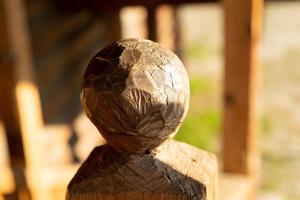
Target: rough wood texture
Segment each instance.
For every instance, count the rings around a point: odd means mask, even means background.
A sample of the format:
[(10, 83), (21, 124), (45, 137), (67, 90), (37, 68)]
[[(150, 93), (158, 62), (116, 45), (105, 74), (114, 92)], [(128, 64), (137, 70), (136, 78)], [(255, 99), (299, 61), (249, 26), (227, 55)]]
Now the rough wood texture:
[(106, 199), (129, 199), (133, 200), (148, 199), (174, 199), (192, 199), (194, 200), (215, 199), (215, 191), (217, 171), (217, 164), (214, 155), (208, 153), (183, 143), (170, 140), (148, 154), (127, 154), (118, 152), (108, 145), (97, 147), (81, 167), (69, 185), (69, 191), (66, 199), (95, 199), (99, 200)]
[(231, 172), (247, 174), (255, 174), (258, 167), (258, 160), (256, 144), (257, 137), (256, 128), (256, 92), (257, 54), (261, 29), (263, 6), (263, 0), (224, 0), (225, 16), (225, 70), (224, 103), (224, 139), (223, 137), (224, 169), (227, 172)]
[(176, 142), (171, 139), (176, 133), (188, 109), (189, 93), (189, 86), (188, 77), (183, 65), (176, 55), (158, 44), (148, 40), (130, 39), (114, 42), (94, 56), (88, 66), (83, 78), (81, 96), (83, 106), (88, 116), (108, 142), (108, 145), (97, 147), (83, 164), (68, 186), (67, 200), (86, 200), (95, 199), (99, 200), (122, 199), (141, 200), (145, 199), (216, 200), (217, 174), (217, 163), (214, 155), (182, 143)]
[(131, 39), (120, 41), (113, 43), (94, 56), (88, 66), (83, 78), (81, 94), (82, 103), (87, 115), (99, 130), (106, 140), (115, 148), (124, 151), (139, 153), (143, 153), (156, 147), (176, 131), (178, 127), (181, 123), (188, 109), (189, 93), (189, 85), (187, 74), (182, 63), (175, 54), (156, 43), (146, 40)]

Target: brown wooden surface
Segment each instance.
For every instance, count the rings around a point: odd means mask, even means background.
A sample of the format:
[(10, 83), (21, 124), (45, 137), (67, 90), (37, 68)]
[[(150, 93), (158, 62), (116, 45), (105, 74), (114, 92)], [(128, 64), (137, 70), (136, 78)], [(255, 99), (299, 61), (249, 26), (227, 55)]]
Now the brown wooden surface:
[(32, 144), (39, 145), (34, 141), (38, 140), (36, 135), (43, 126), (43, 122), (41, 114), (41, 109), (39, 99), (39, 95), (37, 91), (37, 87), (34, 82), (33, 63), (32, 64), (31, 43), (27, 23), (26, 12), (24, 7), (23, 0), (5, 0), (4, 3), (8, 30), (10, 37), (8, 38), (9, 42), (9, 51), (14, 61), (12, 66), (13, 72), (13, 78), (15, 81), (15, 85), (11, 90), (16, 94), (17, 110), (20, 121), (20, 125), (24, 147), (27, 164), (30, 165), (37, 162), (36, 152), (34, 150)]
[(263, 4), (263, 0), (224, 0), (225, 22), (225, 56), (224, 103), (224, 125), (223, 129), (224, 133), (223, 142), (223, 155), (224, 171), (247, 174), (251, 174), (256, 172), (259, 164), (256, 145), (257, 141), (256, 123), (257, 119), (256, 112), (256, 91), (258, 63), (258, 48), (260, 36), (262, 18)]
[(76, 10), (81, 9), (88, 8), (95, 11), (96, 10), (104, 12), (109, 12), (113, 10), (119, 9), (123, 6), (138, 5), (142, 5), (148, 7), (154, 7), (163, 4), (172, 4), (177, 5), (175, 4), (196, 3), (202, 3), (213, 2), (217, 2), (217, 0), (146, 0), (142, 1), (138, 0), (121, 0), (123, 1), (117, 0), (106, 1), (92, 0), (66, 0), (64, 1), (56, 0), (58, 6), (62, 7), (64, 9), (71, 10), (75, 9)]
[[(18, 101), (16, 93), (17, 81), (16, 74), (20, 72), (16, 67), (17, 64), (22, 64), (27, 61), (17, 53), (23, 47), (23, 43), (17, 44), (21, 40), (17, 40), (23, 36), (18, 36), (14, 31), (20, 24), (14, 21), (12, 16), (16, 15), (18, 17), (20, 13), (13, 11), (12, 8), (14, 1), (0, 1), (0, 37), (1, 35), (0, 44), (0, 91), (1, 95), (0, 104), (0, 119), (3, 123), (5, 136), (8, 146), (9, 153), (9, 157), (7, 165), (0, 165), (0, 183), (0, 193), (4, 193), (4, 199), (16, 199), (20, 195), (25, 193), (19, 188), (27, 188), (24, 172), (22, 170), (25, 164), (25, 158), (22, 139), (22, 124), (18, 110)], [(12, 37), (17, 37), (19, 38), (15, 41), (13, 41)], [(20, 31), (18, 34), (22, 34)]]
[(161, 43), (162, 44), (169, 49), (173, 51), (182, 59), (180, 55), (181, 51), (181, 47), (180, 28), (180, 22), (178, 14), (178, 7), (173, 5), (162, 5), (157, 7), (157, 15), (156, 13), (157, 20), (157, 42)]
[(0, 184), (0, 200), (1, 198), (1, 194), (13, 193), (16, 189), (16, 187), (13, 174), (12, 171), (9, 157), (8, 148), (5, 132), (6, 132), (4, 128), (3, 124), (0, 120), (0, 175), (1, 179)]
[(24, 165), (24, 156), (22, 140), (21, 136), (20, 123), (17, 108), (15, 89), (16, 84), (15, 77), (14, 63), (13, 56), (10, 50), (9, 33), (5, 7), (4, 1), (0, 1), (0, 64), (0, 92), (2, 97), (0, 99), (0, 118), (3, 122), (8, 143), (9, 153), (11, 157), (10, 161), (14, 165)]
[[(140, 5), (148, 7), (149, 6), (158, 6), (163, 4), (182, 5), (180, 4), (202, 3), (211, 3), (222, 2), (222, 0), (142, 0), (144, 1), (138, 0), (114, 0), (108, 1), (102, 0), (104, 1), (94, 0), (63, 0), (65, 1), (58, 0), (54, 0), (61, 9), (72, 10), (80, 10), (85, 9), (87, 8), (91, 10), (105, 12), (109, 12), (113, 10), (119, 9), (124, 6), (138, 6)], [(267, 1), (299, 1), (297, 0), (264, 0)]]
[(147, 7), (147, 25), (148, 39), (153, 40), (151, 41), (156, 41), (157, 43), (157, 19), (156, 15), (157, 7), (155, 6), (150, 6), (152, 7)]
[(173, 140), (168, 140), (157, 149), (148, 154), (128, 154), (118, 152), (108, 145), (96, 147), (89, 157), (81, 167), (71, 182), (68, 187), (67, 200), (88, 200), (92, 199), (103, 200), (146, 200), (150, 199), (159, 200), (216, 200), (218, 171), (217, 162), (214, 155), (183, 143), (177, 142)]
[[(5, 20), (9, 37), (7, 38), (8, 42), (7, 52), (13, 61), (10, 66), (11, 73), (6, 72), (7, 75), (10, 75), (11, 85), (4, 85), (4, 89), (10, 90), (9, 91), (16, 96), (8, 96), (7, 101), (16, 102), (16, 112), (18, 116), (17, 120), (14, 124), (19, 124), (24, 148), (25, 159), (28, 171), (35, 171), (35, 175), (34, 178), (37, 179), (38, 175), (38, 164), (40, 161), (38, 157), (39, 151), (37, 151), (39, 145), (38, 140), (38, 133), (41, 129), (43, 124), (39, 99), (39, 95), (37, 91), (37, 88), (34, 82), (34, 77), (31, 50), (31, 45), (27, 23), (27, 16), (23, 0), (4, 0)], [(15, 181), (17, 185), (18, 194), (28, 196), (28, 192), (24, 193), (24, 187), (27, 192), (27, 182), (23, 173), (24, 166), (19, 166), (13, 165), (13, 170)], [(11, 112), (15, 112), (13, 109)], [(9, 144), (12, 141), (8, 141)]]
[(175, 54), (159, 44), (149, 40), (132, 38), (117, 41), (110, 44), (102, 50), (97, 53), (91, 60), (84, 74), (81, 86), (81, 99), (83, 107), (87, 115), (98, 129), (105, 139), (115, 148), (124, 151), (139, 153), (143, 153), (156, 147), (176, 132), (187, 112), (189, 99), (189, 83), (187, 73), (182, 63)]
[(80, 199), (84, 200), (93, 199), (115, 199), (124, 200), (128, 199), (135, 200), (147, 199), (210, 200), (217, 200), (217, 174), (218, 169), (216, 158), (211, 154), (188, 145), (172, 140), (187, 113), (190, 93), (189, 88), (189, 80), (186, 70), (179, 58), (172, 52), (161, 45), (149, 40), (132, 38), (113, 42), (97, 53), (90, 61), (84, 74), (81, 86), (81, 101), (86, 114), (109, 144), (97, 147), (82, 165), (68, 186), (67, 199), (71, 200)]

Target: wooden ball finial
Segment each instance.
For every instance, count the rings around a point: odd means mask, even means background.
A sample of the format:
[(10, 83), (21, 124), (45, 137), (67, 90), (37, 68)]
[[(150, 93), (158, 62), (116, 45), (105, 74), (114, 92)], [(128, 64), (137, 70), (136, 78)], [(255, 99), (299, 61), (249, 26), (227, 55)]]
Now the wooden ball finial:
[(82, 104), (88, 116), (108, 142), (108, 144), (96, 147), (81, 166), (69, 184), (66, 196), (66, 200), (162, 200), (217, 200), (217, 161), (214, 155), (191, 146), (171, 139), (175, 134), (187, 112), (189, 97), (189, 83), (187, 74), (181, 62), (175, 54), (156, 43), (148, 40), (134, 39), (128, 39), (115, 42), (111, 44), (94, 56), (88, 66), (83, 78), (81, 93)]
[(130, 153), (143, 153), (153, 149), (158, 146), (167, 139), (175, 135), (188, 110), (189, 94), (189, 80), (185, 69), (182, 63), (175, 54), (158, 44), (149, 40), (139, 39), (127, 39), (114, 42), (95, 55), (90, 62), (85, 72), (81, 87), (81, 101), (85, 111), (88, 116), (111, 146), (117, 150)]

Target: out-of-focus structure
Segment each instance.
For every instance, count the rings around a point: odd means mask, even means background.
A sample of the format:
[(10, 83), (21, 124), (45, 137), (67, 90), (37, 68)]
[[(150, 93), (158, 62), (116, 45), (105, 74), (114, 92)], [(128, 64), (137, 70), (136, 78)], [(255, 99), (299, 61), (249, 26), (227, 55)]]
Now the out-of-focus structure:
[[(0, 140), (0, 199), (33, 199), (37, 200), (64, 199), (67, 184), (78, 167), (74, 162), (85, 155), (79, 155), (85, 144), (102, 142), (91, 139), (81, 147), (69, 148), (77, 138), (72, 134), (75, 130), (80, 137), (95, 131), (94, 127), (83, 124), (84, 118), (78, 114), (79, 100), (72, 99), (80, 91), (73, 85), (79, 85), (77, 76), (82, 72), (81, 64), (86, 62), (89, 55), (102, 45), (121, 37), (121, 25), (119, 17), (119, 12), (122, 7), (128, 5), (141, 5), (147, 8), (146, 22), (147, 26), (148, 38), (165, 44), (180, 54), (180, 41), (179, 33), (176, 27), (180, 26), (176, 16), (176, 5), (183, 3), (210, 2), (209, 0), (192, 0), (180, 1), (174, 0), (152, 1), (114, 1), (78, 0), (74, 1), (0, 0), (0, 7), (0, 109), (1, 113)], [(256, 124), (256, 76), (258, 69), (257, 49), (259, 45), (263, 7), (263, 0), (225, 0), (221, 3), (224, 9), (225, 61), (223, 103), (223, 162), (220, 177), (219, 196), (223, 199), (254, 199), (259, 161), (259, 157), (256, 145), (257, 141)], [(74, 123), (71, 127), (70, 122)]]

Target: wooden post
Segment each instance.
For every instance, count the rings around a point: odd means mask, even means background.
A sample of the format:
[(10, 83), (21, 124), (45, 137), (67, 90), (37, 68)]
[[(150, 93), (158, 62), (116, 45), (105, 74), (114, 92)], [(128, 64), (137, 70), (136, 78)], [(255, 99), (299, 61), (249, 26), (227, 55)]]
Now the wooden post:
[(147, 28), (146, 26), (147, 12), (146, 8), (142, 6), (126, 6), (121, 9), (120, 14), (122, 29), (121, 27), (122, 33), (122, 38), (146, 38), (147, 36)]
[[(26, 161), (28, 165), (34, 165), (38, 162), (37, 153), (35, 149), (38, 144), (37, 140), (38, 138), (38, 132), (42, 131), (43, 124), (40, 101), (38, 91), (34, 81), (33, 68), (29, 34), (26, 18), (26, 14), (22, 0), (5, 0), (4, 3), (6, 9), (5, 10), (9, 35), (10, 52), (13, 59), (13, 79), (15, 80), (15, 84), (13, 90), (15, 92), (20, 123), (20, 127), (22, 132), (22, 138), (23, 138)], [(35, 147), (31, 146), (35, 143)]]
[(121, 26), (120, 13), (120, 9), (116, 9), (116, 10), (109, 12), (105, 13), (105, 18), (104, 23), (105, 27), (104, 25), (106, 36), (105, 41), (110, 42), (116, 41), (117, 40), (121, 38)]
[(157, 11), (157, 41), (173, 51), (180, 57), (181, 51), (180, 29), (180, 22), (178, 14), (177, 6), (175, 5), (160, 5), (162, 6), (158, 6)]
[(147, 16), (148, 38), (151, 40), (158, 42), (162, 44), (168, 48), (174, 51), (178, 54), (180, 55), (181, 51), (180, 50), (181, 46), (180, 39), (180, 34), (179, 25), (180, 27), (179, 19), (177, 11), (177, 7), (173, 5), (159, 5), (161, 6), (157, 6), (147, 7), (148, 16)]
[(256, 105), (256, 92), (258, 60), (257, 56), (261, 29), (263, 6), (263, 0), (224, 0), (225, 18), (225, 68), (224, 91), (224, 121), (223, 154), (224, 171), (251, 175), (256, 173), (259, 163), (257, 148), (257, 139), (256, 124), (257, 120)]
[[(31, 50), (31, 44), (30, 40), (25, 7), (23, 0), (4, 0), (3, 2), (7, 35), (8, 46), (7, 49), (7, 55), (12, 58), (9, 68), (12, 71), (8, 71), (4, 74), (11, 75), (11, 80), (9, 85), (4, 85), (14, 95), (9, 95), (5, 101), (15, 102), (18, 118), (14, 118), (15, 124), (19, 125), (22, 137), (22, 141), (24, 146), (24, 150), (27, 176), (29, 185), (35, 184), (39, 184), (40, 166), (40, 147), (39, 134), (43, 128), (43, 124), (40, 101), (38, 90), (34, 80), (33, 65)], [(33, 199), (44, 199), (36, 193), (33, 194)]]
[(2, 98), (0, 98), (0, 118), (3, 122), (5, 130), (8, 143), (9, 153), (11, 157), (10, 161), (12, 165), (19, 165), (23, 166), (25, 161), (24, 158), (23, 146), (22, 141), (20, 127), (18, 114), (17, 110), (16, 97), (14, 92), (15, 86), (14, 72), (12, 55), (7, 51), (9, 48), (9, 35), (5, 13), (4, 1), (0, 1), (0, 56), (0, 93), (2, 94)]
[(156, 12), (156, 8), (158, 7), (154, 6), (151, 6), (147, 7), (147, 27), (148, 35), (148, 39), (155, 41), (157, 41), (157, 27)]
[(217, 162), (214, 155), (183, 143), (172, 140), (188, 110), (189, 92), (189, 82), (187, 74), (183, 65), (176, 55), (158, 44), (148, 40), (133, 39), (114, 42), (95, 55), (90, 62), (83, 77), (81, 88), (81, 101), (87, 115), (109, 144), (95, 148), (87, 159), (82, 165), (68, 187), (67, 200), (88, 200), (92, 199), (103, 200), (146, 200), (150, 199), (157, 200), (192, 200), (197, 199), (217, 200)]

